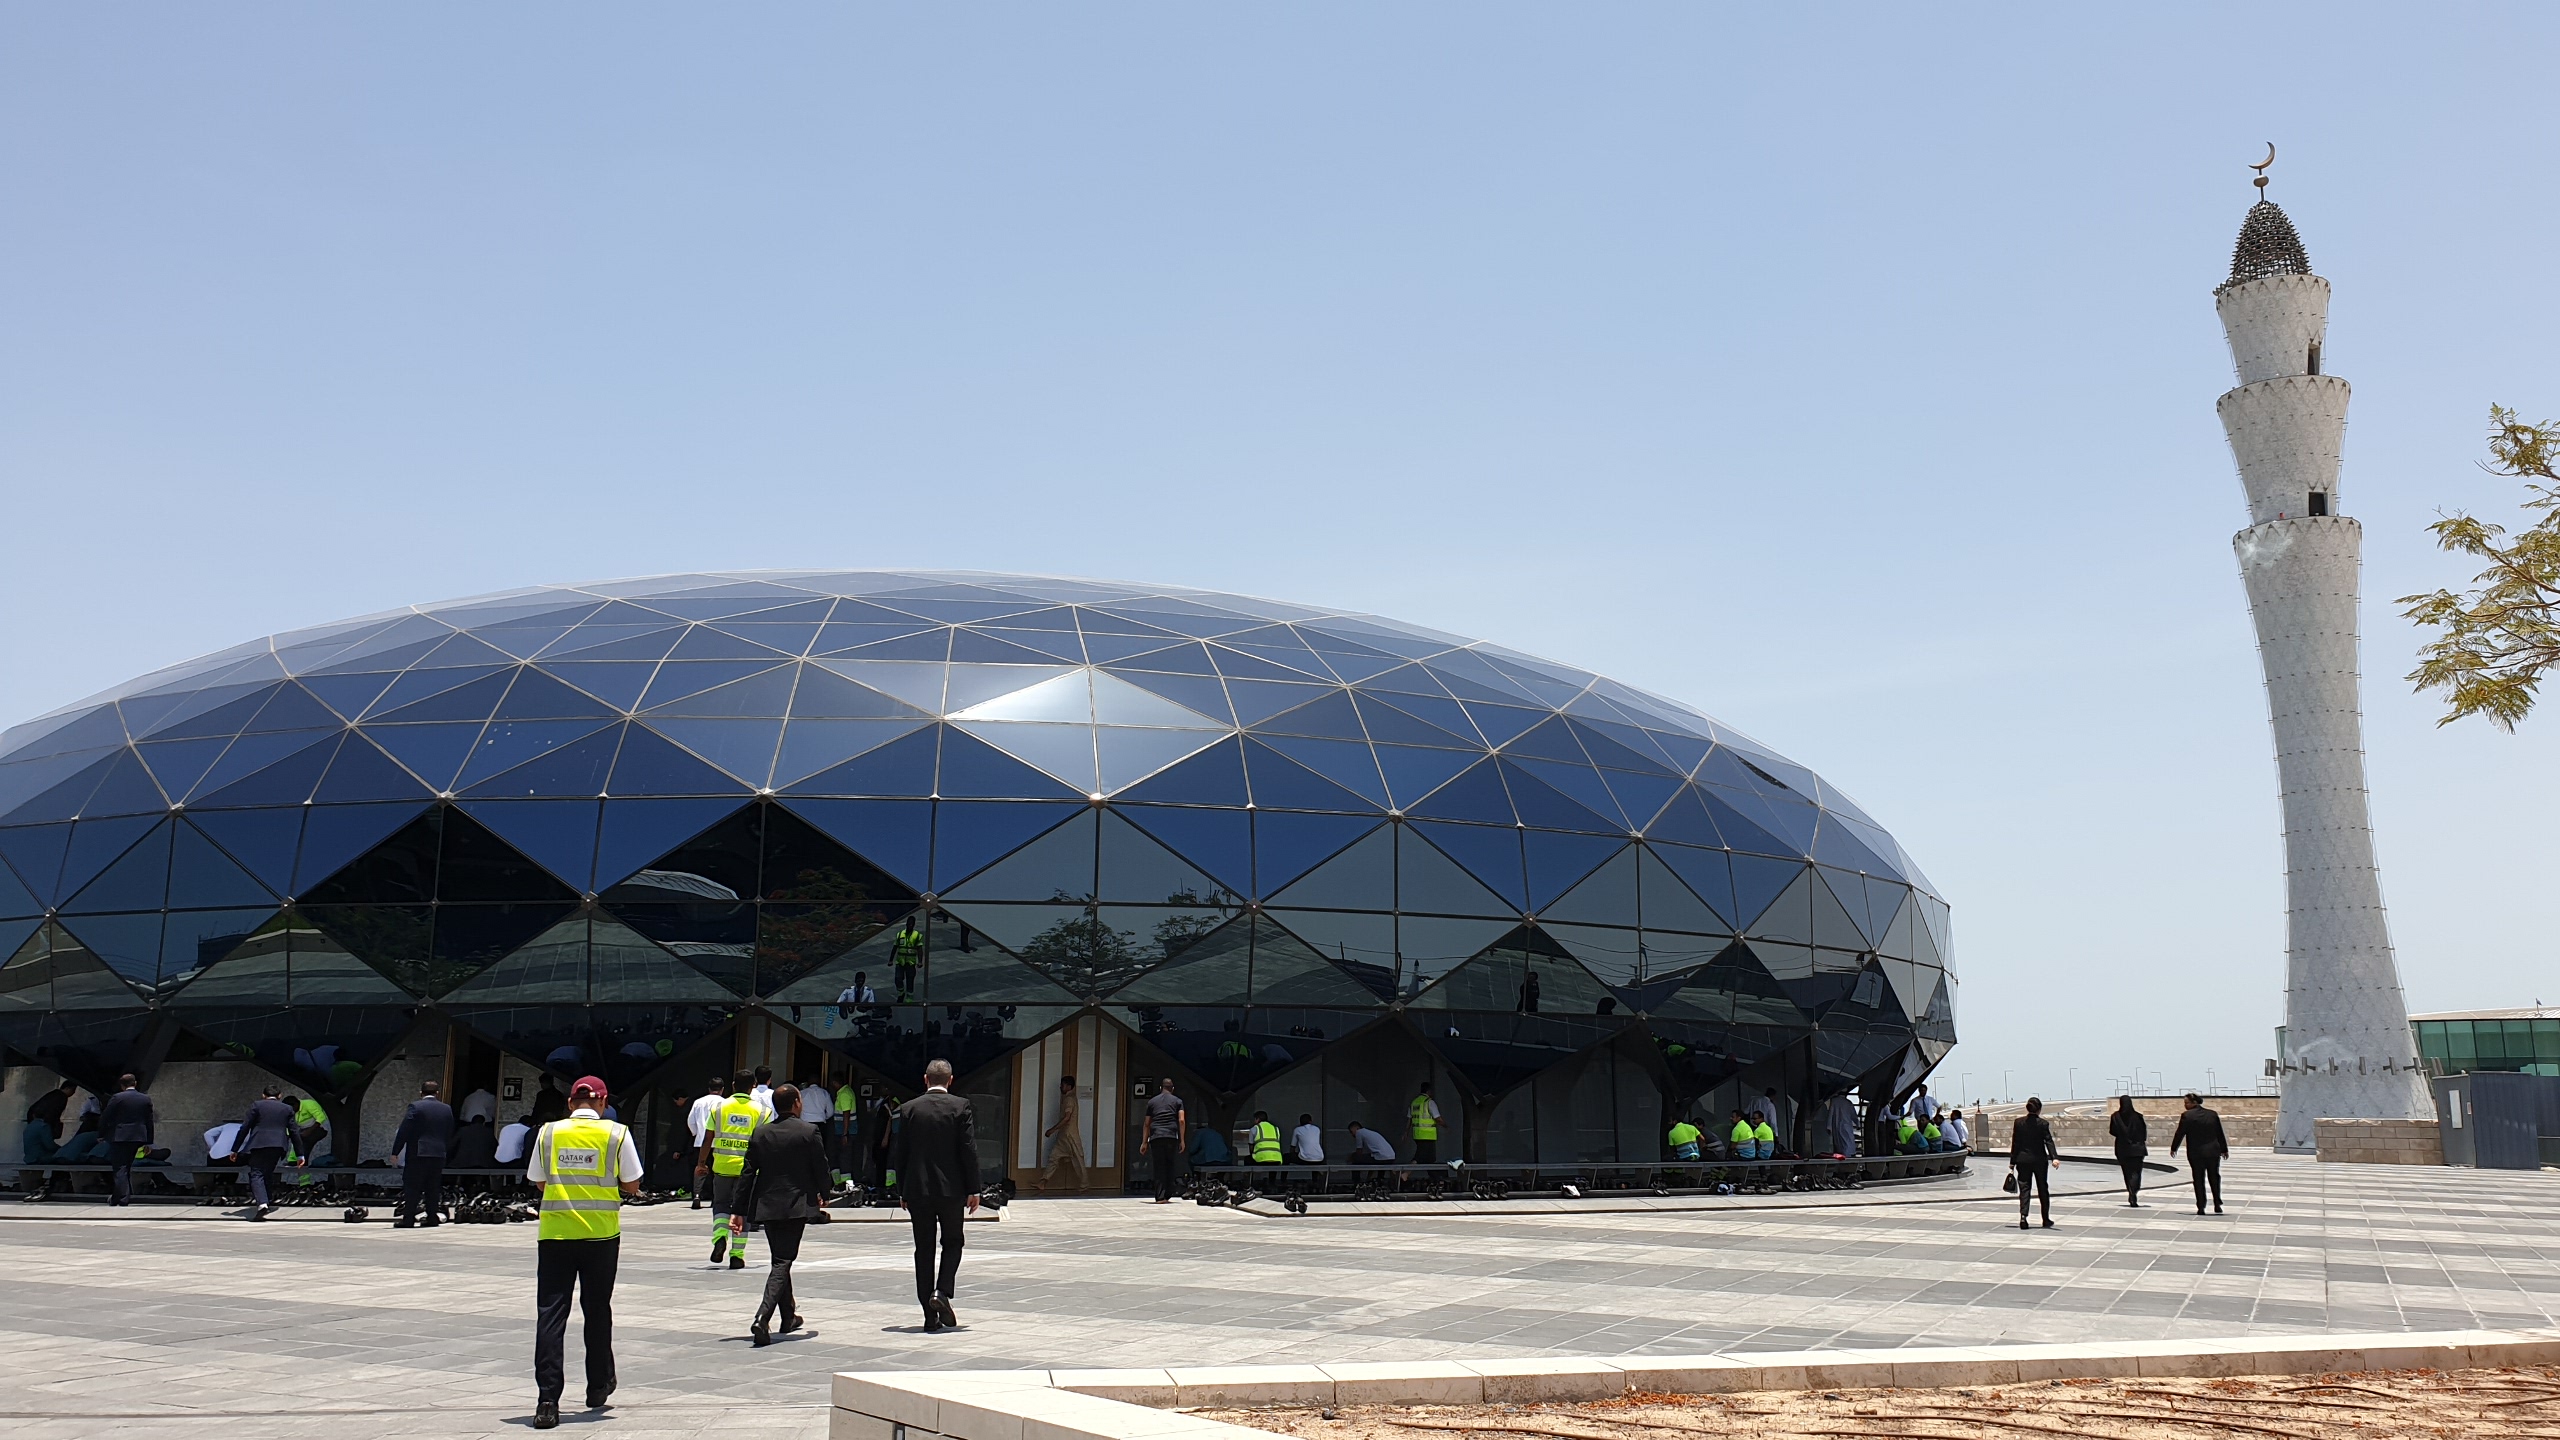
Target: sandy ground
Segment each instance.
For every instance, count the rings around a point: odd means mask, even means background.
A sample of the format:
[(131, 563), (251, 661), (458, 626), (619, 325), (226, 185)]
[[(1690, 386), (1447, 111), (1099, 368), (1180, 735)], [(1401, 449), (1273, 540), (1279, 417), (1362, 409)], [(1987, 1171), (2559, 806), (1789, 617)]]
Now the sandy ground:
[(1518, 1435), (1560, 1440), (1663, 1440), (1668, 1432), (1715, 1437), (1859, 1437), (1863, 1440), (1969, 1440), (2037, 1434), (2096, 1440), (2223, 1440), (2425, 1437), (2429, 1440), (2504, 1440), (2513, 1436), (2560, 1440), (2560, 1366), (2484, 1370), (2383, 1372), (2332, 1376), (2160, 1381), (2061, 1381), (2002, 1387), (1744, 1393), (1720, 1396), (1638, 1395), (1617, 1401), (1475, 1406), (1270, 1407), (1196, 1412), (1214, 1419), (1313, 1440), (1429, 1440), (1430, 1431), (1479, 1437)]

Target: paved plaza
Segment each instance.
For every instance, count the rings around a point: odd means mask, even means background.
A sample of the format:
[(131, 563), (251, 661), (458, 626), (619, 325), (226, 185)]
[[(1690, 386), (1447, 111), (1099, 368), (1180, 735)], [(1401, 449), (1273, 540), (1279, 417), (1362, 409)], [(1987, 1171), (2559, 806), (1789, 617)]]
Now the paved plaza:
[[(817, 1333), (756, 1351), (744, 1332), (763, 1275), (706, 1268), (707, 1214), (667, 1205), (629, 1212), (617, 1309), (622, 1388), (611, 1411), (566, 1419), (622, 1439), (718, 1433), (815, 1439), (826, 1431), (828, 1374), (850, 1368), (1146, 1365), (1590, 1355), (2548, 1326), (2560, 1317), (2560, 1174), (2331, 1166), (2243, 1151), (2228, 1164), (2229, 1216), (2197, 1219), (2182, 1184), (2159, 1183), (2159, 1207), (2129, 1211), (2105, 1186), (2111, 1168), (2070, 1165), (2057, 1230), (2020, 1233), (1991, 1161), (1956, 1188), (1867, 1192), (1868, 1203), (1568, 1214), (1437, 1213), (1419, 1204), (1393, 1217), (1277, 1218), (1121, 1201), (1027, 1201), (971, 1231), (956, 1335), (919, 1334), (904, 1226), (866, 1223), (815, 1230), (798, 1271), (801, 1304)], [(0, 1412), (14, 1440), (178, 1436), (212, 1419), (270, 1436), (518, 1435), (530, 1413), (531, 1227), (523, 1225), (402, 1232), (305, 1210), (260, 1227), (172, 1209), (126, 1220), (84, 1200), (0, 1210), (0, 1340), (11, 1360)], [(570, 1403), (580, 1388), (572, 1324)]]

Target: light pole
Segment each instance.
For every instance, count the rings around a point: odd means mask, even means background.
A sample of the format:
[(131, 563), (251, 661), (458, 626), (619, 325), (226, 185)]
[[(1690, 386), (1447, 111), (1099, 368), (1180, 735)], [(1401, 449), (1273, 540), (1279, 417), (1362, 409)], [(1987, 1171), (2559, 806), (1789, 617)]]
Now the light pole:
[(1965, 1097), (1965, 1103), (1974, 1103), (1970, 1096), (1969, 1084), (1970, 1072), (1960, 1072), (1959, 1085), (1959, 1094)]
[(2076, 1075), (2076, 1067), (2070, 1067), (2069, 1072), (2069, 1098), (2076, 1100), (2077, 1096)]
[(2004, 1103), (2014, 1098), (2010, 1083), (2011, 1071), (2004, 1070), (2002, 1091)]

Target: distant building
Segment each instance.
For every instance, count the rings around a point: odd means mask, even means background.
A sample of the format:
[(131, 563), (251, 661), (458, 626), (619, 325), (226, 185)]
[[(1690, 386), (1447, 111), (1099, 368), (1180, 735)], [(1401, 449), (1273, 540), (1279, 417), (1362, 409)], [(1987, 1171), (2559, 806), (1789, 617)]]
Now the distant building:
[(2489, 1071), (2560, 1075), (2560, 1006), (2429, 1013), (2411, 1017), (2420, 1053), (2430, 1073), (2443, 1074)]

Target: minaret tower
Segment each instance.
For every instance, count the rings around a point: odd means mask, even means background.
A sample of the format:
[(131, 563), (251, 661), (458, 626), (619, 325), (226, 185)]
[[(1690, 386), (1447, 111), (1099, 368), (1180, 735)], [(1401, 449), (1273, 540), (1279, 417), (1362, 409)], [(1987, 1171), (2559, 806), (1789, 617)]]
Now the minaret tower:
[(2412, 1118), (2431, 1114), (2388, 934), (2371, 831), (2361, 741), (2358, 617), (2361, 529), (2340, 504), (2341, 441), (2351, 387), (2322, 367), (2330, 284), (2311, 271), (2300, 238), (2282, 210), (2267, 199), (2264, 163), (2254, 183), (2261, 192), (2241, 226), (2230, 277), (2215, 293), (2240, 383), (2217, 402), (2249, 505), (2251, 524), (2234, 538), (2261, 652), (2280, 779), (2287, 862), (2288, 966), (2277, 1149), (2309, 1153), (2318, 1117)]

